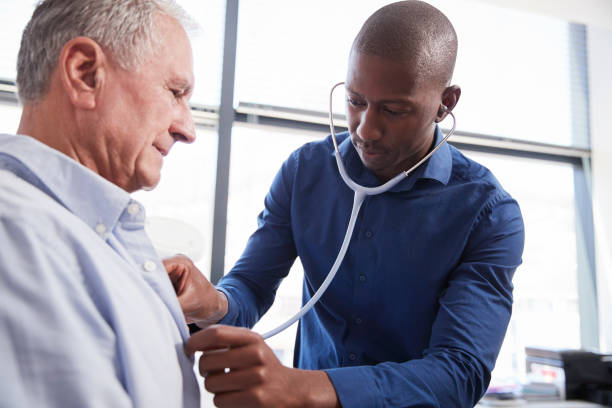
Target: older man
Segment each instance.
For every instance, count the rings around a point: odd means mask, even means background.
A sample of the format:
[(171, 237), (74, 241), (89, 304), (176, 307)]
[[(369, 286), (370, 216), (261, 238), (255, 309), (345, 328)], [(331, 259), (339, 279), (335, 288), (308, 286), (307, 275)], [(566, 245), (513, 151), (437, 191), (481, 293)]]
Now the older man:
[(0, 406), (15, 407), (199, 407), (199, 393), (192, 362), (183, 352), (183, 343), (188, 336), (185, 321), (170, 282), (144, 230), (144, 212), (142, 206), (130, 198), (129, 192), (158, 184), (162, 162), (176, 141), (191, 143), (195, 138), (194, 127), (187, 103), (194, 83), (190, 43), (183, 27), (188, 20), (183, 11), (171, 1), (151, 0), (46, 0), (37, 7), (24, 32), (19, 54), (17, 80), (23, 111), (17, 135), (0, 135), (0, 379)]
[[(188, 350), (204, 350), (199, 369), (206, 373), (206, 389), (215, 393), (217, 406), (416, 407), (473, 407), (485, 391), (510, 318), (512, 301), (512, 275), (521, 261), (524, 233), (519, 207), (487, 169), (467, 158), (452, 146), (443, 145), (422, 166), (387, 192), (364, 199), (347, 254), (334, 280), (314, 308), (303, 317), (298, 327), (293, 369), (282, 366), (260, 336), (246, 329), (219, 325), (204, 329), (188, 340)], [(438, 124), (458, 102), (461, 90), (451, 82), (457, 50), (457, 37), (449, 20), (435, 8), (421, 1), (402, 1), (380, 8), (364, 24), (352, 46), (345, 86), (349, 132), (338, 136), (339, 148), (348, 174), (361, 185), (376, 186), (409, 169), (443, 140)], [(187, 318), (203, 327), (213, 322), (251, 327), (274, 301), (276, 289), (298, 255), (304, 268), (304, 303), (310, 299), (327, 274), (341, 245), (351, 210), (353, 193), (341, 180), (333, 154), (335, 146), (328, 140), (307, 144), (292, 154), (280, 169), (265, 200), (265, 208), (240, 260), (215, 289), (192, 270), (190, 264), (181, 258), (166, 262)]]

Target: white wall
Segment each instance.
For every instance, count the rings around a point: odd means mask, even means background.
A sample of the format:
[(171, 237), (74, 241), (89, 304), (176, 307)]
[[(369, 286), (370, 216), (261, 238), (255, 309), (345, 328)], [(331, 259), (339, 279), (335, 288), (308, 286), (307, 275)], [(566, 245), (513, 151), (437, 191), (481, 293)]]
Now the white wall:
[(612, 56), (610, 45), (612, 41), (612, 29), (589, 27), (587, 34), (589, 56), (591, 132), (592, 154), (592, 178), (597, 267), (597, 278), (600, 321), (600, 345), (603, 351), (612, 353), (612, 111), (612, 101), (610, 97), (612, 93)]
[(568, 21), (592, 26), (612, 29), (612, 0), (479, 0), (494, 5), (523, 10), (558, 18)]
[(17, 131), (21, 115), (21, 107), (14, 103), (0, 100), (0, 133), (15, 134)]

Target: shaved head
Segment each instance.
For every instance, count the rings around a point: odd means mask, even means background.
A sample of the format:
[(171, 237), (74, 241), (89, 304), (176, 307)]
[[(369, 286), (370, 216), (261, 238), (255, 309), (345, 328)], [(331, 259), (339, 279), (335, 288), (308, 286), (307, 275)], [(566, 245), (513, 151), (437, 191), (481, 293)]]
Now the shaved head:
[(416, 81), (436, 84), (442, 87), (448, 86), (452, 77), (457, 53), (457, 37), (454, 29), (447, 17), (434, 7), (424, 2), (415, 0), (410, 0), (393, 3), (382, 7), (367, 19), (354, 41), (351, 51), (383, 57), (398, 61), (405, 61), (413, 64), (417, 75)]

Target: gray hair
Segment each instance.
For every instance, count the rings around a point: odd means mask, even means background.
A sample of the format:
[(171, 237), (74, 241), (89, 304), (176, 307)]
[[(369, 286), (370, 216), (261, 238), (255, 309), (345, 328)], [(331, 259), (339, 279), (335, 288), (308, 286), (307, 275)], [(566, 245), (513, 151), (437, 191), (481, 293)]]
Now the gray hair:
[(154, 26), (155, 15), (166, 15), (176, 20), (187, 31), (197, 25), (174, 0), (46, 0), (39, 3), (23, 33), (17, 63), (17, 81), (19, 97), (23, 103), (35, 101), (46, 94), (51, 74), (57, 65), (63, 46), (72, 39), (79, 36), (85, 36), (97, 42), (121, 68), (129, 70), (137, 68), (158, 40)]

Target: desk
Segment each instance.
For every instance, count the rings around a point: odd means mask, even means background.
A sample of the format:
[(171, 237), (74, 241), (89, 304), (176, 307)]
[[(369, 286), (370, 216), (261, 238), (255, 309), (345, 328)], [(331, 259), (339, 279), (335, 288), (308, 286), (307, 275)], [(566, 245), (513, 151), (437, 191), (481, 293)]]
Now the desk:
[(503, 405), (500, 403), (499, 405), (490, 403), (481, 404), (477, 404), (475, 408), (511, 407), (539, 408), (606, 408), (602, 405), (589, 402), (577, 401), (564, 401), (542, 402), (524, 402), (522, 403), (517, 401), (515, 405), (511, 405), (511, 401), (505, 401), (509, 405)]

